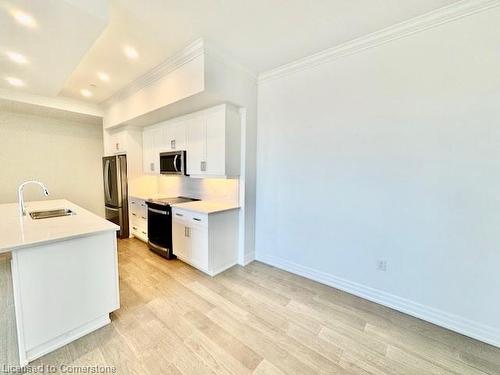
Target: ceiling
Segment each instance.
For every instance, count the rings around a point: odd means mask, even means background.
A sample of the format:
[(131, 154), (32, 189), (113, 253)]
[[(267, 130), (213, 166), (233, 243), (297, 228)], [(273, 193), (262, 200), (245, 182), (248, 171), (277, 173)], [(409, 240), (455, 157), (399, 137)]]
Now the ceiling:
[[(110, 0), (110, 23), (71, 73), (59, 66), (54, 50), (32, 50), (37, 60), (47, 60), (48, 67), (40, 78), (40, 85), (55, 86), (46, 92), (51, 93), (64, 74), (67, 79), (60, 95), (82, 98), (81, 89), (89, 89), (93, 96), (85, 100), (101, 102), (181, 49), (198, 38), (206, 39), (237, 61), (256, 73), (260, 73), (300, 58), (453, 3), (457, 0), (275, 0), (146, 0)], [(59, 41), (59, 50), (75, 48), (81, 40)], [(140, 56), (132, 60), (126, 57), (122, 49), (127, 46), (133, 46)], [(37, 1), (30, 1), (28, 6), (38, 18)], [(109, 82), (102, 82), (97, 75), (100, 71), (110, 76)], [(64, 23), (66, 34), (71, 35), (76, 27)], [(55, 7), (56, 0), (51, 0), (49, 7), (44, 0), (45, 8)], [(30, 43), (16, 35), (16, 43)], [(70, 0), (75, 3), (86, 1), (80, 0)], [(106, 0), (91, 0), (95, 2)]]
[[(19, 90), (26, 90), (33, 94), (41, 94), (49, 96), (56, 96), (61, 92), (67, 79), (77, 67), (81, 60), (104, 30), (108, 23), (108, 4), (100, 0), (46, 0), (40, 1), (26, 0), (6, 1), (0, 0), (0, 88), (14, 89), (6, 79), (21, 80)], [(13, 62), (8, 55), (13, 55), (22, 60), (27, 59), (19, 63)], [(24, 24), (16, 21), (16, 17), (23, 17)]]

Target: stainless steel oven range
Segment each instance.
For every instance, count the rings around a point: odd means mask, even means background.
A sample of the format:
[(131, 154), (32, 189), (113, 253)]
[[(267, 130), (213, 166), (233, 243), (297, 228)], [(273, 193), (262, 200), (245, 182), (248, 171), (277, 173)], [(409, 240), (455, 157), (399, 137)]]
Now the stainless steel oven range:
[(146, 201), (148, 208), (148, 245), (151, 250), (167, 259), (175, 259), (174, 249), (172, 247), (172, 215), (171, 204), (195, 201), (198, 199), (194, 199), (185, 197), (172, 197), (174, 198), (152, 199)]

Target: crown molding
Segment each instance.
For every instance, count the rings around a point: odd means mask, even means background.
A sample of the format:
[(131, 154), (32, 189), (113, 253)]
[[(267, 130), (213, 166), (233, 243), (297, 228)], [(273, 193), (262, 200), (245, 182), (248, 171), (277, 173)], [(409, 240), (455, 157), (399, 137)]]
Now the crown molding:
[(422, 15), (366, 35), (306, 57), (265, 72), (259, 75), (259, 84), (281, 77), (285, 76), (329, 62), (373, 48), (438, 26), (465, 17), (496, 7), (500, 5), (500, 0), (463, 0), (456, 3), (438, 9)]
[(101, 103), (105, 108), (115, 102), (126, 98), (138, 91), (152, 84), (162, 78), (169, 73), (204, 53), (204, 40), (199, 38), (177, 53), (172, 56), (146, 73), (130, 83), (107, 99), (101, 102)]

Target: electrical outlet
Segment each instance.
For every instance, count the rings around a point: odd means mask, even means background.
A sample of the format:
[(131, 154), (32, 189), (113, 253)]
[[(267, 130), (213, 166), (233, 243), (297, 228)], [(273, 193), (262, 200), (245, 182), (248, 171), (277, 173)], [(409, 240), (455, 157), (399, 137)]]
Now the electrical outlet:
[(385, 260), (379, 260), (377, 263), (377, 270), (382, 271), (387, 271), (387, 261)]

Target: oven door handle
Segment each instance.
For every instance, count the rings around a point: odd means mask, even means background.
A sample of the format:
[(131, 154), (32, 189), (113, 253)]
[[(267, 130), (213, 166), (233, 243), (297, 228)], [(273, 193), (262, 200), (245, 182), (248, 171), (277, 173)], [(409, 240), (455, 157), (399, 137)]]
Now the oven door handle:
[(156, 209), (150, 208), (148, 206), (148, 211), (152, 211), (151, 212), (163, 215), (168, 215), (168, 212), (166, 211), (164, 211)]

